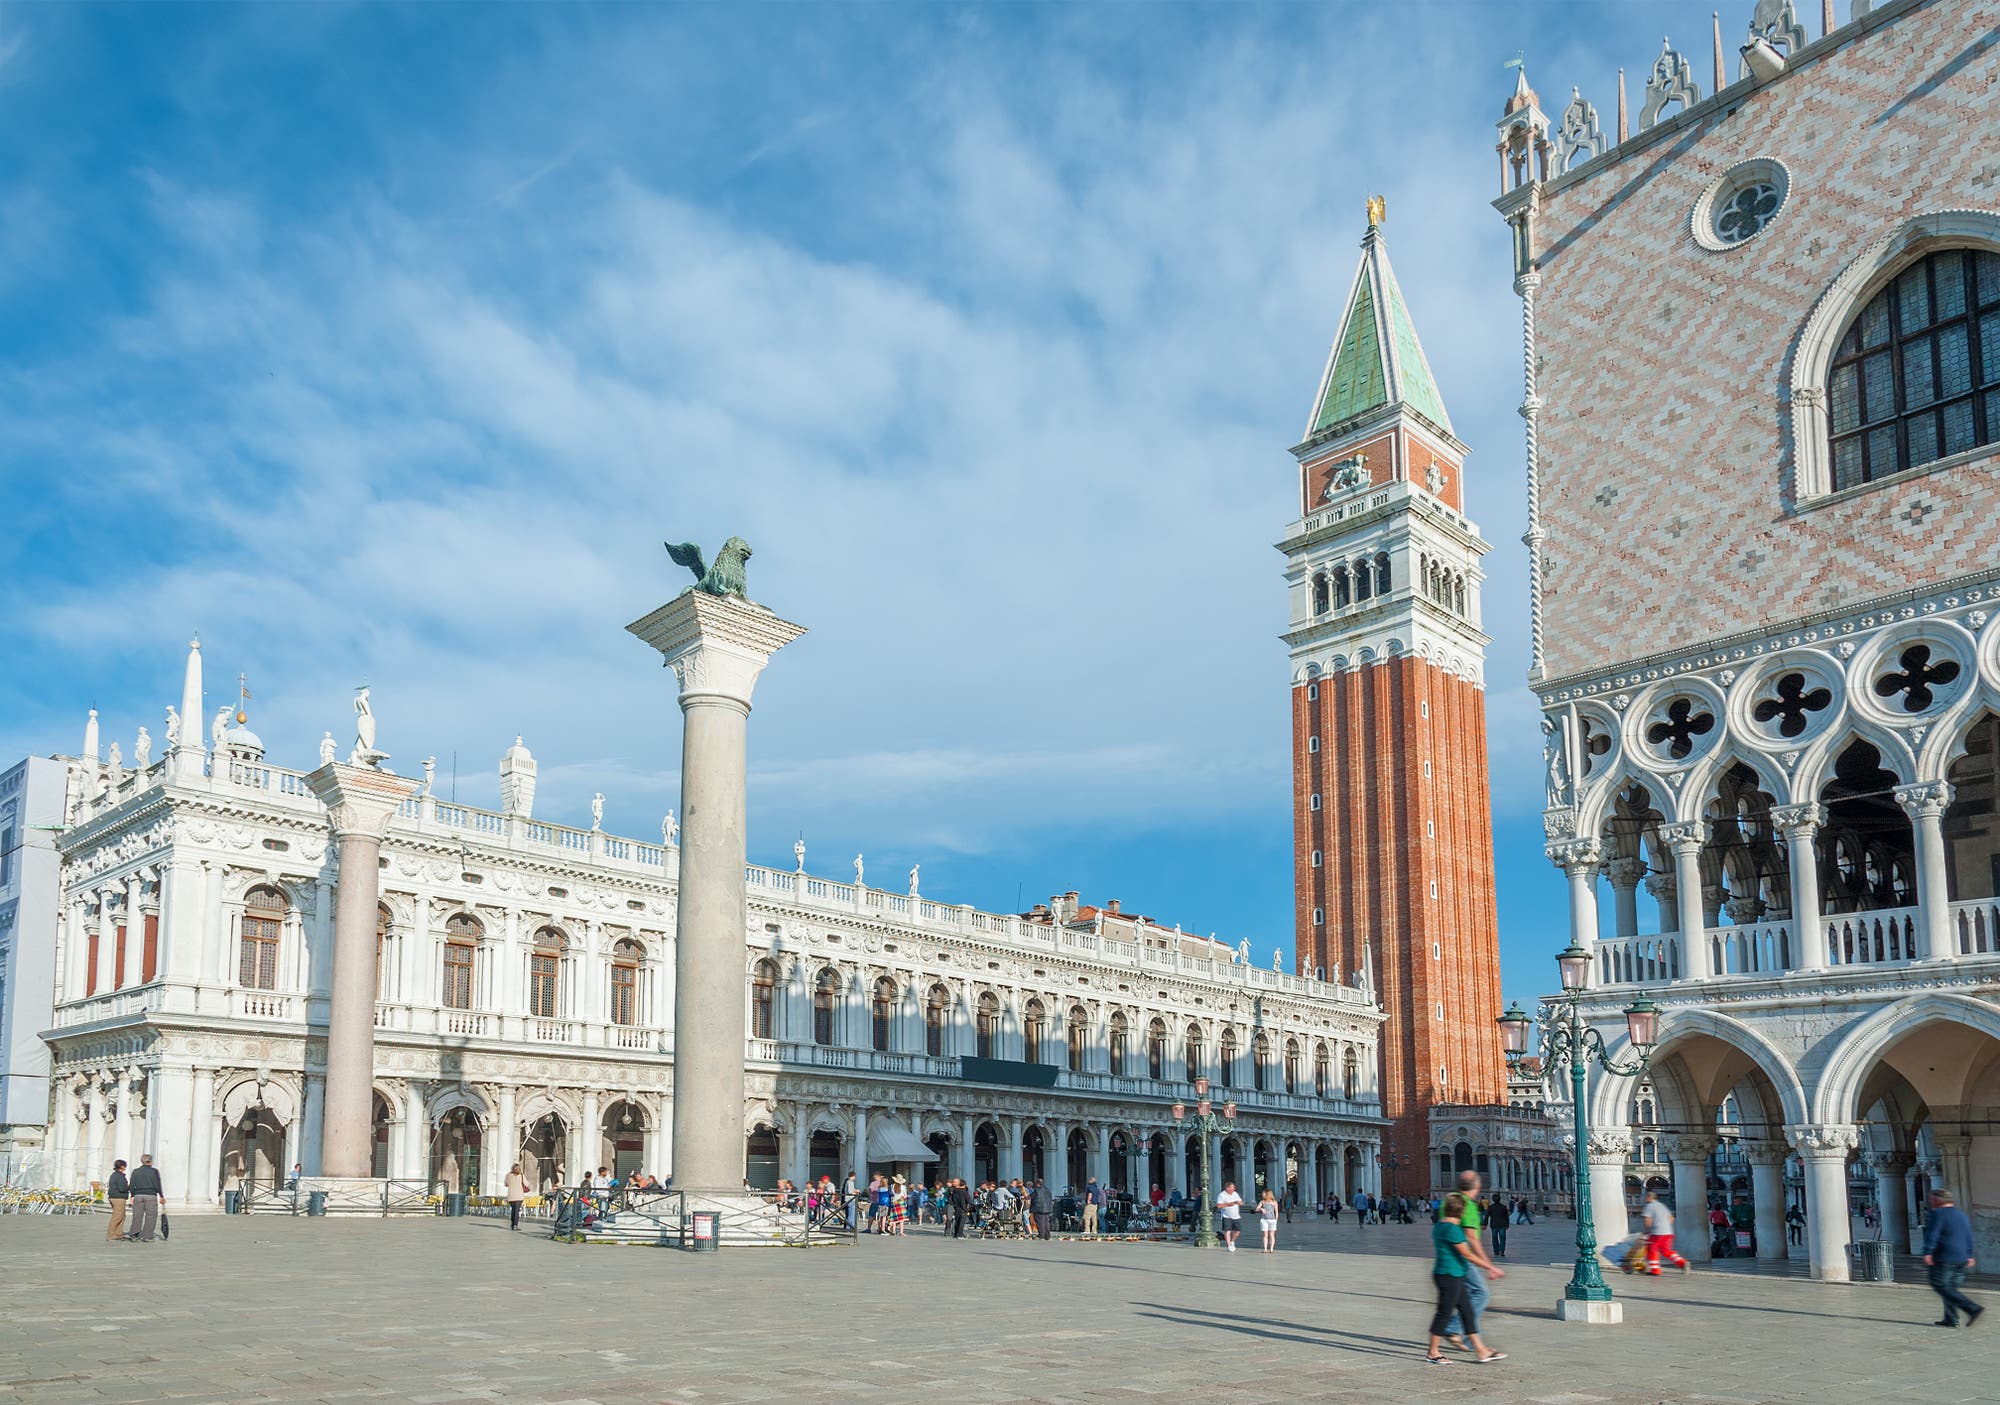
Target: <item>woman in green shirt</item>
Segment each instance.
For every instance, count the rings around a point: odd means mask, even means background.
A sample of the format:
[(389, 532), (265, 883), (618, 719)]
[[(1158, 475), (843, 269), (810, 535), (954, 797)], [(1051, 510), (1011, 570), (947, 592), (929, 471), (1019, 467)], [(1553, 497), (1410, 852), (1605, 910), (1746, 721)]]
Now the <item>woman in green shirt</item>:
[(1475, 1350), (1477, 1363), (1484, 1364), (1505, 1359), (1505, 1354), (1488, 1348), (1479, 1337), (1476, 1311), (1466, 1289), (1466, 1263), (1478, 1264), (1492, 1280), (1506, 1276), (1503, 1270), (1496, 1266), (1466, 1234), (1462, 1225), (1468, 1202), (1466, 1196), (1455, 1191), (1445, 1197), (1432, 1233), (1435, 1258), (1432, 1277), (1437, 1291), (1437, 1307), (1430, 1325), (1427, 1361), (1431, 1364), (1451, 1364), (1450, 1359), (1440, 1353), (1441, 1341), (1454, 1315), (1462, 1320), (1465, 1341)]

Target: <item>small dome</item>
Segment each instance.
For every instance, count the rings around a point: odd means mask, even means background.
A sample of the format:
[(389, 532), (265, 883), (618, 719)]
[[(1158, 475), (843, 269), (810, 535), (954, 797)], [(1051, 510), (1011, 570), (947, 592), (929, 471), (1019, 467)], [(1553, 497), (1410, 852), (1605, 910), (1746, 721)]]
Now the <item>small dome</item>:
[(223, 733), (223, 746), (235, 759), (261, 761), (264, 755), (264, 746), (257, 734), (247, 726), (247, 713), (240, 709), (234, 714), (234, 723)]

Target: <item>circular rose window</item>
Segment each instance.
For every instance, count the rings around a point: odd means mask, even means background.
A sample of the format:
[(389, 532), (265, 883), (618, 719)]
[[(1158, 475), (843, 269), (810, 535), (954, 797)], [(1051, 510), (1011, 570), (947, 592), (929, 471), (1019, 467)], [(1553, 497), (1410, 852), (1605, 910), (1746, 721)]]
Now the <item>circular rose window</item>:
[(1789, 194), (1789, 173), (1781, 163), (1764, 157), (1734, 166), (1711, 184), (1697, 201), (1690, 218), (1691, 231), (1697, 243), (1713, 252), (1737, 248), (1758, 236), (1779, 218)]

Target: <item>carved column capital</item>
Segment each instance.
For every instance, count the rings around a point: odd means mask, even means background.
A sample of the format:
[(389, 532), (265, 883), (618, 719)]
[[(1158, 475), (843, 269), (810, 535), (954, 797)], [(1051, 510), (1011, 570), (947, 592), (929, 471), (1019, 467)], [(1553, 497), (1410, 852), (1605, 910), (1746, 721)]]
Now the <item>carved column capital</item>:
[(1636, 857), (1615, 858), (1605, 864), (1606, 875), (1615, 887), (1635, 889), (1648, 873), (1650, 867), (1643, 858)]
[(1658, 825), (1655, 831), (1660, 841), (1679, 857), (1699, 854), (1704, 842), (1703, 826), (1693, 821)]
[(1955, 790), (1947, 780), (1897, 786), (1893, 792), (1896, 802), (1914, 820), (1925, 818), (1940, 818), (1952, 802)]
[(1592, 1161), (1606, 1161), (1615, 1160), (1621, 1163), (1629, 1159), (1633, 1148), (1633, 1139), (1629, 1130), (1621, 1128), (1592, 1129), (1587, 1138), (1587, 1154)]
[(1546, 845), (1546, 852), (1553, 863), (1574, 875), (1580, 872), (1588, 876), (1594, 874), (1602, 860), (1602, 842), (1593, 838), (1584, 838)]
[(1801, 838), (1810, 839), (1826, 822), (1826, 808), (1817, 802), (1799, 804), (1774, 806), (1770, 812), (1773, 828), (1787, 839)]
[(1859, 1131), (1853, 1124), (1798, 1124), (1785, 1126), (1785, 1135), (1800, 1156), (1809, 1161), (1844, 1160), (1859, 1147)]

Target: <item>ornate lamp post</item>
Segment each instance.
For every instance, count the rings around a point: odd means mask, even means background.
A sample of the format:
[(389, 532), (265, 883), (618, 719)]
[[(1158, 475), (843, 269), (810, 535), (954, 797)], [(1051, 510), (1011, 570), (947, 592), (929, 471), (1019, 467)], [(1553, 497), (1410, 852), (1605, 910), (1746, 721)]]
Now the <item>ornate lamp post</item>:
[[(1574, 943), (1557, 955), (1563, 993), (1544, 1003), (1540, 1051), (1549, 1070), (1564, 1062), (1570, 1067), (1574, 1116), (1574, 1175), (1577, 1232), (1575, 1269), (1557, 1313), (1560, 1320), (1605, 1323), (1622, 1322), (1622, 1308), (1601, 1276), (1591, 1203), (1588, 1152), (1587, 1072), (1593, 1062), (1615, 1076), (1631, 1076), (1645, 1070), (1657, 1038), (1658, 1008), (1643, 994), (1624, 1012), (1635, 1057), (1623, 1063), (1610, 1057), (1598, 1032), (1583, 1018), (1580, 1007), (1593, 962), (1590, 953)], [(1527, 1053), (1532, 1019), (1516, 1004), (1499, 1018), (1507, 1059), (1514, 1065)]]
[(1199, 1135), (1200, 1144), (1201, 1195), (1197, 1224), (1196, 1248), (1215, 1248), (1220, 1242), (1213, 1228), (1212, 1156), (1210, 1138), (1236, 1117), (1236, 1104), (1230, 1100), (1223, 1104), (1220, 1119), (1216, 1116), (1209, 1098), (1209, 1080), (1205, 1077), (1195, 1080), (1198, 1101), (1191, 1116), (1185, 1103), (1177, 1102), (1171, 1107), (1176, 1126), (1184, 1132)]

